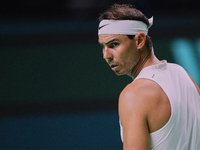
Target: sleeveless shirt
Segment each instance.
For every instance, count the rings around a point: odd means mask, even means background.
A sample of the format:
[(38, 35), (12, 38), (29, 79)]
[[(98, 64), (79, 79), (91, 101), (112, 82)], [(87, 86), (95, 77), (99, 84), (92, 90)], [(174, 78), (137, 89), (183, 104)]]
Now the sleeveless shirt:
[[(167, 63), (167, 61), (163, 61), (163, 63), (146, 67), (142, 69), (138, 76), (136, 77), (134, 81), (141, 78), (144, 78), (152, 80), (158, 84), (162, 88), (166, 94), (170, 102), (171, 106), (171, 115), (169, 121), (160, 129), (150, 134), (151, 142), (151, 149), (156, 150), (200, 150), (200, 97), (196, 88), (194, 84), (185, 70), (180, 66), (176, 64), (171, 63)], [(122, 142), (123, 140), (123, 129), (120, 123)]]

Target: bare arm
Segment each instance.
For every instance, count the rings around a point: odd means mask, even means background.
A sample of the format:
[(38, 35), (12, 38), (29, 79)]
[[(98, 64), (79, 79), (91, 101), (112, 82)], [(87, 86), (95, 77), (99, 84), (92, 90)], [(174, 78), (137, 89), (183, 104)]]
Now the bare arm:
[(122, 91), (120, 95), (119, 102), (119, 112), (121, 123), (123, 127), (123, 150), (149, 150), (151, 149), (150, 145), (150, 137), (148, 128), (147, 113), (145, 104), (143, 104), (143, 98), (144, 98), (139, 91), (135, 90), (133, 86), (129, 85)]
[(200, 96), (200, 88), (199, 87), (191, 76), (189, 74), (189, 76), (193, 82), (196, 87), (199, 94)]
[(159, 85), (153, 81), (146, 79), (138, 79), (129, 85), (124, 89), (120, 95), (119, 102), (119, 114), (122, 126), (123, 126), (123, 146), (124, 150), (151, 150), (150, 133), (154, 132), (163, 127), (168, 121), (171, 115), (171, 106), (168, 97)]

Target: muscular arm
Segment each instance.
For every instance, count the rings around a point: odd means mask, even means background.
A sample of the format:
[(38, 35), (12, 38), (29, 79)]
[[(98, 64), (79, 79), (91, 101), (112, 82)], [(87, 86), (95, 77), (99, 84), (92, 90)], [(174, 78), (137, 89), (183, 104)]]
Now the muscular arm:
[(119, 112), (121, 123), (123, 127), (123, 150), (150, 150), (150, 137), (148, 127), (147, 114), (145, 108), (147, 106), (142, 105), (143, 97), (139, 96), (141, 94), (133, 91), (135, 89), (129, 89), (133, 86), (127, 86), (122, 92), (119, 99)]
[(200, 88), (199, 87), (191, 76), (189, 74), (189, 76), (193, 82), (196, 87), (199, 94), (200, 96)]
[(164, 92), (159, 85), (152, 81), (145, 79), (138, 79), (129, 85), (124, 89), (120, 95), (119, 100), (119, 114), (121, 122), (123, 129), (123, 150), (151, 150), (150, 133), (155, 131), (161, 128), (166, 124), (170, 117), (171, 113), (171, 106), (169, 102), (168, 98)]

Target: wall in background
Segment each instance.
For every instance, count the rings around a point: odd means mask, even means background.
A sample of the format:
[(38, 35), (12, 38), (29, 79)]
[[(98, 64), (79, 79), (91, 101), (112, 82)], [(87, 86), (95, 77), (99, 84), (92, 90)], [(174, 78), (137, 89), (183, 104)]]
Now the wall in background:
[[(116, 76), (114, 72), (112, 72), (107, 64), (102, 58), (102, 54), (101, 47), (96, 43), (78, 43), (76, 44), (54, 45), (25, 46), (5, 47), (1, 47), (0, 56), (1, 78), (0, 77), (1, 89), (0, 100), (1, 104), (32, 103), (41, 103), (57, 101), (64, 102), (68, 102), (76, 100), (79, 101), (85, 100), (89, 101), (98, 98), (99, 100), (117, 98), (119, 93), (126, 85), (133, 80), (127, 76)], [(173, 38), (169, 40), (154, 40), (154, 46), (155, 52), (158, 58), (168, 60), (168, 62), (176, 62), (185, 68), (198, 84), (200, 84), (199, 77), (200, 73), (199, 64), (199, 55), (200, 43), (198, 39), (193, 40), (189, 38)]]
[[(97, 32), (96, 30), (98, 23), (94, 21), (65, 21), (57, 19), (49, 20), (40, 20), (23, 19), (3, 20), (0, 24), (0, 81), (0, 114), (1, 118), (0, 123), (0, 149), (7, 149), (93, 149), (100, 150), (122, 149), (122, 144), (120, 140), (119, 127), (119, 120), (117, 110), (117, 101), (119, 93), (126, 85), (132, 81), (130, 77), (124, 76), (116, 76), (102, 58), (101, 48), (97, 42)], [(183, 66), (200, 86), (199, 76), (200, 76), (199, 62), (200, 58), (200, 30), (198, 30), (200, 23), (199, 19), (194, 16), (178, 18), (166, 16), (162, 18), (158, 18), (154, 15), (155, 21), (149, 33), (152, 37), (155, 52), (159, 59), (164, 59), (170, 62), (174, 62)]]
[(93, 150), (98, 149), (122, 149), (122, 143), (120, 138), (119, 127), (119, 119), (117, 113), (112, 111), (110, 112), (105, 112), (79, 113), (56, 115), (51, 115), (29, 116), (6, 118), (1, 118), (0, 125), (1, 130), (0, 137), (0, 145), (1, 149), (5, 148), (12, 149), (20, 148), (21, 149), (76, 149), (89, 149)]

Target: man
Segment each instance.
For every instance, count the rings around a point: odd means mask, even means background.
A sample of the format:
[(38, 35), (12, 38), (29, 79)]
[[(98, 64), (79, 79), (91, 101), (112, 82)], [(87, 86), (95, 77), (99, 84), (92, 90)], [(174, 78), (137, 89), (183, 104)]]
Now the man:
[(119, 96), (119, 113), (121, 130), (121, 134), (124, 150), (146, 150), (150, 149), (161, 150), (200, 150), (200, 90), (198, 86), (186, 72), (183, 68), (178, 65), (158, 60), (154, 54), (151, 38), (148, 35), (148, 30), (153, 22), (153, 18), (148, 19), (138, 10), (129, 5), (122, 5), (114, 4), (112, 7), (99, 16), (100, 22), (98, 32), (99, 38), (99, 42), (103, 47), (103, 57), (114, 72), (118, 75), (128, 75), (133, 78), (133, 82), (126, 86)]

